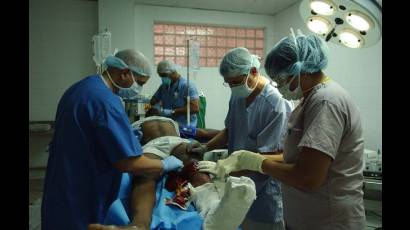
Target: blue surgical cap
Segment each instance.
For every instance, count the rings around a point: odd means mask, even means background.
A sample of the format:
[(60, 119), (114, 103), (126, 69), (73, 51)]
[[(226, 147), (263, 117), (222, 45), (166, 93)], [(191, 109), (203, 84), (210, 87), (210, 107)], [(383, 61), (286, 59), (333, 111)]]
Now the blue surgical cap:
[(164, 60), (160, 62), (159, 62), (157, 66), (157, 73), (162, 74), (162, 73), (169, 74), (176, 72), (177, 72), (176, 65), (172, 62), (168, 60)]
[(105, 68), (112, 67), (118, 68), (119, 69), (123, 69), (127, 68), (129, 69), (138, 75), (147, 76), (149, 77), (151, 74), (151, 69), (148, 61), (146, 57), (140, 52), (131, 49), (128, 49), (120, 51), (119, 52), (115, 54), (115, 56), (110, 55), (105, 59), (104, 64)]
[(266, 58), (265, 65), (265, 69), (270, 78), (277, 81), (284, 80), (286, 77), (308, 73), (315, 73), (320, 71), (326, 67), (328, 62), (328, 47), (323, 39), (316, 35), (306, 35), (300, 34), (297, 36), (292, 35), (292, 36), (284, 38), (277, 43), (269, 53)]
[(224, 77), (236, 77), (242, 75), (248, 74), (252, 67), (260, 68), (260, 63), (256, 55), (252, 55), (247, 49), (242, 47), (238, 47), (230, 50), (225, 55), (222, 60), (220, 64), (219, 70), (220, 74)]

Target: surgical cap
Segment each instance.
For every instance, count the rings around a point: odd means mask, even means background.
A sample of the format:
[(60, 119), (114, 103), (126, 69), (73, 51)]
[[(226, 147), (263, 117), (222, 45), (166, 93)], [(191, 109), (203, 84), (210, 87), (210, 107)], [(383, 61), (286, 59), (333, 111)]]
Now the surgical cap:
[(222, 60), (220, 64), (219, 70), (220, 74), (224, 77), (235, 77), (249, 73), (252, 67), (260, 68), (260, 63), (257, 56), (250, 53), (247, 48), (239, 47), (230, 50), (225, 55)]
[(307, 73), (315, 73), (320, 71), (326, 67), (328, 62), (328, 47), (323, 39), (316, 35), (310, 35), (306, 36), (300, 33), (296, 36), (293, 34), (289, 37), (284, 38), (276, 44), (266, 57), (265, 66), (266, 73), (274, 80), (283, 80), (287, 77)]
[(105, 60), (104, 64), (106, 68), (109, 67), (114, 67), (119, 69), (123, 69), (127, 68), (134, 72), (138, 74), (138, 75), (147, 76), (149, 77), (151, 74), (151, 69), (148, 60), (141, 52), (130, 49), (126, 49), (126, 50), (119, 51), (119, 52), (114, 55), (116, 56), (108, 56)]
[(176, 65), (172, 62), (168, 60), (164, 60), (160, 62), (159, 62), (157, 66), (157, 72), (160, 73), (170, 74), (176, 72), (177, 72)]

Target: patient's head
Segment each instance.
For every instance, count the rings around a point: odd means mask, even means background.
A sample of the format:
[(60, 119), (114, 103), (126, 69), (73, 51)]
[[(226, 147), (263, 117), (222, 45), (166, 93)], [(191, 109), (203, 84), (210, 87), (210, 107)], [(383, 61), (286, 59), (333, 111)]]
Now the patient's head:
[(146, 110), (145, 117), (157, 116), (160, 116), (160, 112), (155, 108), (150, 108), (147, 112)]

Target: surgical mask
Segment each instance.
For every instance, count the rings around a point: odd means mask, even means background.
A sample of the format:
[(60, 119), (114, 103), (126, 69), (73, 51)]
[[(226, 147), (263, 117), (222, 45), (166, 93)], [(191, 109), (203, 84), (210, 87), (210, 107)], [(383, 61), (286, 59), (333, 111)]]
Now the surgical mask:
[(119, 89), (120, 90), (130, 89), (134, 84), (137, 84), (135, 81), (133, 73), (131, 71), (131, 75), (132, 77), (133, 83), (129, 88), (125, 88), (118, 85), (113, 81), (108, 70), (106, 71), (109, 78), (113, 85)]
[(255, 57), (257, 61), (257, 56), (253, 55), (252, 56), (252, 60), (250, 66), (251, 68), (250, 68), (246, 79), (244, 84), (237, 86), (231, 88), (232, 97), (241, 98), (245, 98), (249, 96), (257, 86), (257, 82), (255, 85), (252, 89), (248, 87), (248, 85), (247, 83), (249, 78), (251, 74), (251, 71), (255, 59)]
[[(298, 100), (302, 98), (303, 96), (303, 92), (300, 83), (300, 76), (294, 76), (292, 80), (280, 87), (278, 87), (278, 90), (282, 95), (285, 99), (290, 100)], [(298, 79), (298, 84), (297, 88), (292, 91), (289, 89), (290, 85), (297, 77)]]
[(168, 87), (169, 87), (171, 83), (171, 79), (168, 77), (162, 77), (161, 80), (163, 85), (167, 86)]
[(123, 98), (126, 99), (132, 99), (139, 95), (142, 90), (143, 86), (141, 85), (140, 85), (134, 81), (130, 88), (122, 89), (119, 90), (118, 95)]
[(244, 84), (237, 86), (231, 88), (232, 97), (241, 98), (245, 98), (249, 96), (253, 91), (256, 88), (257, 84), (257, 82), (253, 88), (249, 88), (247, 83), (250, 75), (249, 73)]

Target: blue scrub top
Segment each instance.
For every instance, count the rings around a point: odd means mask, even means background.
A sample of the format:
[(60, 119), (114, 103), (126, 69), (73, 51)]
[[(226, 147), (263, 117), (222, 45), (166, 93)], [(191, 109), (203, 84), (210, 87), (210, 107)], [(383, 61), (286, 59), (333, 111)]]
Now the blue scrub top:
[[(184, 107), (186, 106), (187, 90), (188, 84), (185, 78), (180, 77), (175, 83), (171, 85), (169, 89), (165, 86), (161, 85), (153, 96), (157, 101), (161, 101), (163, 109), (174, 109)], [(198, 92), (196, 87), (190, 80), (189, 87), (189, 92), (190, 100), (199, 100)], [(186, 114), (183, 114), (171, 117), (181, 125), (187, 125), (187, 119)], [(191, 114), (190, 121), (191, 125), (196, 127), (197, 123), (197, 114)]]
[[(49, 150), (49, 156), (45, 180), (42, 208), (42, 230), (67, 229), (86, 230), (89, 223), (103, 222), (110, 204), (119, 196), (122, 173), (113, 167), (113, 163), (117, 162), (118, 160), (141, 155), (142, 151), (140, 144), (134, 134), (119, 98), (105, 84), (99, 75), (94, 75), (81, 80), (69, 88), (62, 97), (58, 106), (55, 123), (55, 132)], [(120, 191), (124, 191), (123, 186)]]
[[(269, 83), (265, 85), (261, 92), (247, 108), (246, 105), (246, 99), (231, 97), (229, 104), (229, 108), (225, 123), (228, 133), (228, 150), (229, 154), (237, 150), (246, 150), (256, 152), (273, 152), (282, 149), (284, 136), (286, 131), (288, 108), (286, 102), (275, 87)], [(247, 218), (257, 222), (270, 223), (277, 223), (283, 219), (283, 208), (280, 184), (269, 176), (258, 173), (254, 173), (249, 177), (255, 182), (257, 199), (255, 200), (247, 214)]]

